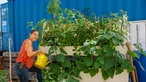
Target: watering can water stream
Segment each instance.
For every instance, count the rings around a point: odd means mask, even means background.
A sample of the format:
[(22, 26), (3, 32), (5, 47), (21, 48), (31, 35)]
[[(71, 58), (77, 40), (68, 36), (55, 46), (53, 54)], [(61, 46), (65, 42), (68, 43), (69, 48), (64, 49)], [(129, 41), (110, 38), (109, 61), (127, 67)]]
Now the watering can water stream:
[(35, 65), (37, 68), (44, 69), (46, 65), (47, 65), (51, 62), (47, 59), (49, 58), (44, 54), (42, 53), (37, 55), (37, 59), (35, 63)]

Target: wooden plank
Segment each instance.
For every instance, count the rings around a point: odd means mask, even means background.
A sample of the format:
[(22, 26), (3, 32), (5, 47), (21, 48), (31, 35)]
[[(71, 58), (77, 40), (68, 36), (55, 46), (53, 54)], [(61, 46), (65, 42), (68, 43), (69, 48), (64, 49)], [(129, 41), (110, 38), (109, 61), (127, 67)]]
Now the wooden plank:
[[(18, 57), (19, 53), (20, 52), (11, 52), (11, 56), (14, 57)], [(9, 53), (8, 52), (4, 52), (3, 55), (3, 57), (9, 57)]]
[[(132, 76), (132, 81), (134, 82), (138, 82), (137, 71), (136, 72), (136, 67), (133, 65), (133, 59), (134, 58), (130, 57), (130, 61), (132, 65), (133, 66), (134, 66), (134, 71), (131, 72)], [(130, 43), (126, 43), (126, 45), (129, 51), (131, 51), (131, 48)]]
[[(3, 57), (3, 62), (9, 62), (9, 57)], [(12, 57), (12, 62), (15, 62), (16, 61), (16, 57)]]
[[(16, 61), (17, 56), (18, 58), (19, 52), (13, 52), (11, 53), (12, 57), (11, 55), (12, 59), (12, 78), (13, 82), (21, 82), (17, 79), (19, 78), (17, 77), (14, 65)], [(3, 64), (4, 68), (4, 69), (9, 70), (9, 53), (8, 52), (4, 52), (3, 55), (3, 60), (4, 66)], [(29, 72), (29, 82), (36, 82), (36, 75), (35, 74), (37, 73), (33, 72)]]

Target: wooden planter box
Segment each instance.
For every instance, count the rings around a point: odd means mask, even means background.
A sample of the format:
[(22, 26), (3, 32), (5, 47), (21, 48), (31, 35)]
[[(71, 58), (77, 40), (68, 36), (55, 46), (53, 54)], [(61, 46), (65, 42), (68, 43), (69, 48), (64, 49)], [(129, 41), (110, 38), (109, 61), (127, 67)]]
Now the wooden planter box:
[(83, 79), (79, 81), (82, 82), (128, 82), (129, 76), (129, 74), (126, 70), (120, 74), (114, 76), (114, 78), (109, 78), (109, 79), (105, 81), (102, 77), (102, 75), (101, 71), (97, 72), (99, 73), (97, 74), (93, 77), (92, 77), (88, 74), (86, 74), (82, 72), (80, 74), (82, 78)]
[[(83, 79), (79, 81), (82, 82), (128, 82), (129, 77), (129, 73), (125, 70), (123, 70), (125, 71), (120, 74), (114, 76), (114, 78), (109, 78), (109, 79), (105, 81), (102, 77), (102, 75), (101, 71), (97, 72), (99, 73), (97, 74), (93, 77), (92, 77), (88, 74), (86, 74), (82, 72), (80, 74), (82, 78)], [(71, 46), (67, 46), (64, 48), (67, 53), (67, 56), (72, 56), (73, 54), (73, 50), (72, 52), (73, 47)], [(120, 46), (116, 48), (123, 54), (125, 54), (126, 57), (127, 50), (126, 46), (122, 47), (120, 47)], [(48, 53), (48, 49), (49, 51), (50, 46), (44, 46), (46, 47), (41, 46), (40, 49), (45, 52)], [(58, 53), (60, 52), (58, 51), (57, 51)]]

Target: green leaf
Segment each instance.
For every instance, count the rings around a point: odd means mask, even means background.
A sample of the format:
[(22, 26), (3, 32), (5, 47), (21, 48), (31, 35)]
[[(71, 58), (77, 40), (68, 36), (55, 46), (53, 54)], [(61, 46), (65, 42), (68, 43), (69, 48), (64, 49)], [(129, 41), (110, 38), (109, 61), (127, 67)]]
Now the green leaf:
[(8, 82), (9, 80), (10, 79), (6, 76), (10, 75), (7, 73), (10, 73), (6, 70), (0, 70), (0, 82)]
[(87, 66), (83, 63), (79, 61), (76, 61), (76, 65), (79, 70), (85, 69), (83, 68)]
[(113, 36), (114, 35), (107, 34), (102, 36), (108, 40), (112, 38)]
[(61, 71), (58, 65), (54, 64), (51, 64), (50, 67), (51, 68), (50, 71), (51, 72), (55, 74), (57, 74), (61, 73)]
[(132, 66), (128, 66), (130, 67), (126, 68), (128, 72), (130, 72), (134, 71), (134, 68), (136, 67)]
[(103, 69), (101, 69), (103, 79), (106, 80), (109, 78), (108, 71), (106, 71)]
[(80, 48), (82, 51), (86, 51), (86, 50), (88, 46), (84, 46)]
[(109, 46), (111, 45), (107, 45), (103, 47), (107, 56), (111, 56), (115, 50), (111, 48), (113, 47)]
[(65, 60), (62, 64), (63, 67), (71, 67), (71, 62), (69, 60)]
[(97, 69), (100, 67), (100, 63), (99, 62), (95, 62), (94, 64), (94, 68)]
[(108, 71), (109, 76), (112, 78), (114, 77), (115, 72), (115, 68), (110, 68)]
[(135, 53), (137, 52), (132, 51), (128, 51), (128, 54), (129, 56), (139, 58), (140, 57), (139, 54)]
[(61, 54), (57, 55), (56, 54), (55, 60), (56, 58), (56, 61), (60, 62), (64, 62), (65, 60), (65, 56)]
[(133, 67), (131, 62), (129, 62), (130, 60), (125, 59), (121, 64), (121, 68), (123, 69), (127, 69), (128, 72), (130, 72), (134, 70), (134, 67)]
[(48, 52), (49, 55), (53, 54), (57, 49), (57, 47), (55, 46), (51, 46), (51, 47)]
[(96, 48), (95, 46), (90, 46), (89, 48), (88, 46), (87, 52), (91, 55), (95, 52)]
[(102, 53), (102, 51), (98, 49), (95, 50), (97, 55), (102, 55), (101, 51)]
[(105, 69), (108, 69), (112, 67), (112, 65), (113, 67), (115, 63), (113, 62), (116, 61), (112, 58), (105, 58), (104, 62), (106, 63), (104, 63)]
[(70, 77), (67, 82), (78, 82), (80, 81), (72, 77)]
[(76, 67), (72, 67), (74, 68), (70, 71), (72, 71), (72, 75), (78, 78), (80, 77), (80, 69), (79, 71)]
[(82, 62), (78, 61), (76, 61), (76, 65), (78, 69), (78, 70), (82, 70), (84, 73), (88, 73), (89, 71), (88, 67)]
[(67, 52), (62, 48), (60, 48), (60, 52), (63, 54), (67, 54)]
[(89, 70), (91, 77), (95, 76), (98, 72), (100, 70), (96, 69), (91, 69)]
[(97, 58), (97, 62), (98, 60), (100, 64), (103, 65), (104, 65), (104, 58), (105, 57), (101, 56)]
[(140, 48), (142, 47), (138, 44), (134, 44), (134, 45), (136, 48), (136, 50), (137, 48), (139, 52), (140, 51), (145, 57), (146, 55), (146, 54), (143, 49), (144, 48)]
[(91, 66), (93, 63), (93, 59), (86, 57), (84, 58), (83, 59), (83, 60), (87, 67)]
[(121, 44), (121, 41), (114, 37), (113, 36), (112, 41), (115, 45), (120, 44)]
[(116, 70), (116, 75), (121, 73), (125, 70), (119, 67), (117, 67)]

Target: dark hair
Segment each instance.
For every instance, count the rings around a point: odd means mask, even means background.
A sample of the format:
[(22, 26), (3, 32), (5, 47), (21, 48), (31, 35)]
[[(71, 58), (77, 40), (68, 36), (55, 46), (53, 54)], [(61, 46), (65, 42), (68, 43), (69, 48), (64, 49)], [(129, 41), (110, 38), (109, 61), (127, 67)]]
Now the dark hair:
[(31, 34), (37, 31), (38, 32), (37, 30), (33, 29), (34, 30), (31, 30), (30, 34), (31, 32)]

